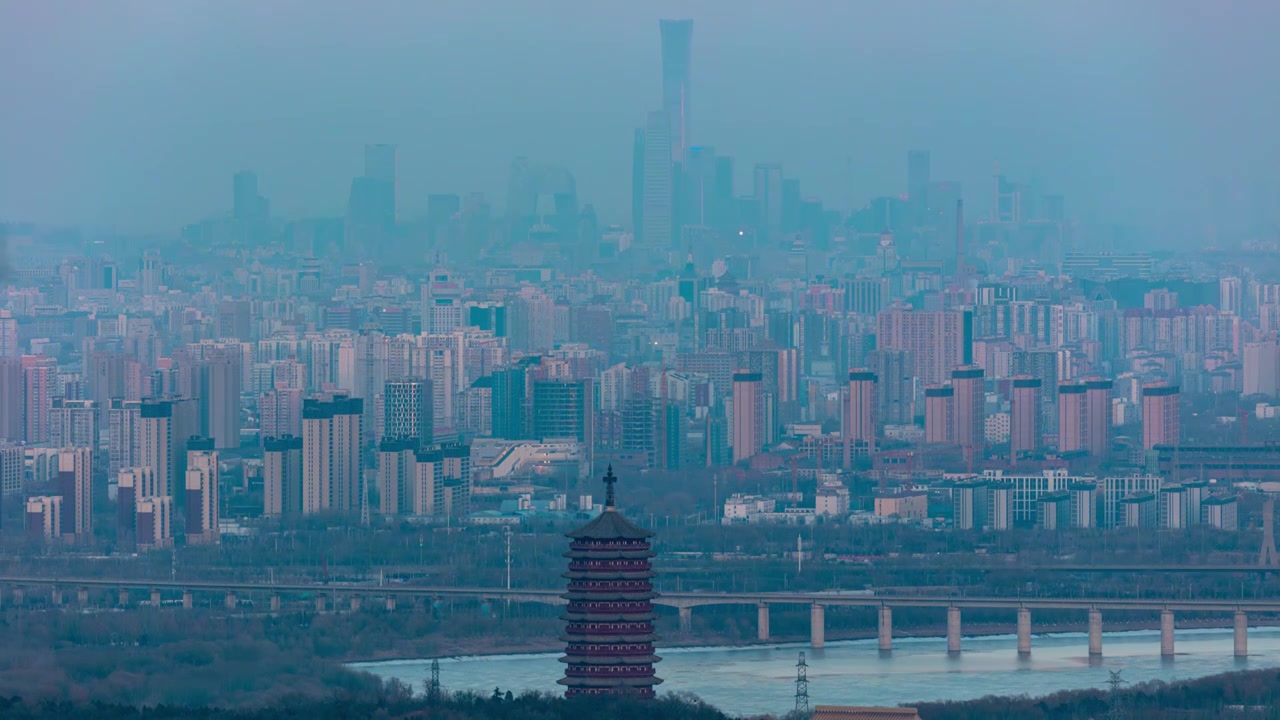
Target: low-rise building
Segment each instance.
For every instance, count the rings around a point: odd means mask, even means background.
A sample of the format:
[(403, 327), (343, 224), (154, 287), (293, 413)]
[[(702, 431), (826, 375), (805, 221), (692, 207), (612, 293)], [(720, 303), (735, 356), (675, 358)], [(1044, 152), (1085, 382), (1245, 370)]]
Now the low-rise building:
[(902, 520), (913, 521), (923, 520), (928, 515), (928, 501), (926, 493), (919, 491), (908, 491), (898, 493), (876, 496), (874, 500), (874, 514), (879, 517), (896, 517)]

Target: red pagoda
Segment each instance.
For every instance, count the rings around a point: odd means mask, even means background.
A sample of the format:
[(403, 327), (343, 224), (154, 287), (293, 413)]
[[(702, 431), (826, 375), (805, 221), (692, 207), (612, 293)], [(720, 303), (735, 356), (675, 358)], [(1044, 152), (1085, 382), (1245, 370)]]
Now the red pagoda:
[(560, 662), (566, 663), (565, 677), (558, 682), (566, 687), (566, 697), (585, 695), (630, 695), (648, 698), (655, 697), (654, 686), (663, 681), (655, 676), (654, 666), (661, 658), (654, 654), (654, 614), (651, 560), (654, 554), (648, 539), (654, 534), (631, 523), (616, 510), (614, 491), (615, 478), (611, 466), (603, 480), (608, 488), (603, 512), (589, 523), (566, 534), (570, 538), (569, 563), (567, 592), (561, 596), (569, 602), (564, 616), (566, 651)]

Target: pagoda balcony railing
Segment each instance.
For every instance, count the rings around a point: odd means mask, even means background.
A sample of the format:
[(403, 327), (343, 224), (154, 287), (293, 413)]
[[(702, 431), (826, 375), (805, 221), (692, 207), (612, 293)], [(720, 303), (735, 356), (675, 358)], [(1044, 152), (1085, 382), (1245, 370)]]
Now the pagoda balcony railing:
[(565, 671), (566, 677), (575, 677), (590, 678), (594, 677), (623, 678), (636, 678), (651, 677), (655, 675), (655, 669), (651, 666), (584, 666), (568, 665)]
[(567, 585), (567, 591), (600, 592), (652, 592), (652, 582), (648, 579), (642, 580), (572, 580)]
[(637, 601), (633, 602), (615, 601), (570, 601), (566, 607), (566, 611), (572, 613), (593, 614), (631, 614), (648, 613), (653, 611), (653, 604), (649, 601)]
[(587, 639), (581, 641), (568, 643), (565, 652), (573, 655), (596, 656), (624, 656), (652, 654), (654, 650), (652, 642), (637, 642), (615, 643), (605, 642), (601, 643), (593, 642)]
[(646, 541), (637, 542), (633, 541), (624, 541), (602, 540), (578, 541), (570, 541), (570, 550), (583, 551), (599, 550), (644, 551), (650, 550), (650, 544)]
[(628, 571), (643, 572), (652, 570), (652, 564), (646, 560), (605, 560), (591, 561), (571, 560), (568, 566), (569, 571), (588, 572), (596, 571), (611, 572), (624, 572)]
[(616, 635), (620, 636), (633, 635), (644, 635), (653, 634), (654, 628), (651, 623), (618, 623), (618, 625), (640, 625), (640, 627), (612, 627), (605, 623), (568, 623), (566, 627), (566, 634), (599, 635)]

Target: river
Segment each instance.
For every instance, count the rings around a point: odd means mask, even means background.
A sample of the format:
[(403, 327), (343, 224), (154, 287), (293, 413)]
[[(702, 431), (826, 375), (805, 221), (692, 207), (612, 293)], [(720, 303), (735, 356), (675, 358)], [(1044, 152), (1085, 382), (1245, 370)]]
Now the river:
[[(813, 650), (803, 643), (741, 647), (659, 648), (658, 675), (665, 679), (659, 691), (691, 691), (728, 713), (746, 715), (787, 712), (794, 706), (797, 653), (806, 652), (810, 695), (813, 704), (860, 705), (893, 705), (920, 701), (973, 699), (988, 695), (1044, 695), (1061, 690), (1105, 687), (1110, 670), (1120, 670), (1128, 683), (1156, 680), (1184, 680), (1235, 670), (1280, 666), (1280, 628), (1251, 628), (1248, 659), (1234, 659), (1231, 629), (1192, 629), (1176, 631), (1176, 658), (1160, 658), (1158, 630), (1104, 633), (1102, 661), (1090, 664), (1083, 632), (1033, 636), (1031, 658), (1019, 659), (1014, 635), (965, 637), (961, 656), (947, 657), (944, 638), (895, 638), (892, 655), (880, 658), (876, 639), (829, 642), (824, 650)], [(473, 690), (487, 693), (498, 687), (518, 693), (525, 688), (559, 693), (563, 666), (555, 653), (441, 658), (441, 685), (447, 690)], [(429, 671), (429, 659), (352, 664), (352, 668), (411, 683), (419, 692)]]

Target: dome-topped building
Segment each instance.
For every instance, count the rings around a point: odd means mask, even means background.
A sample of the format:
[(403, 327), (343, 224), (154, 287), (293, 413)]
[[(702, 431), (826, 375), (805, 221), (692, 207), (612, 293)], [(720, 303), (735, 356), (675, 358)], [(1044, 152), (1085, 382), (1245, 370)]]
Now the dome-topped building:
[(649, 539), (654, 534), (628, 521), (615, 507), (614, 486), (617, 480), (610, 467), (604, 479), (607, 489), (604, 511), (591, 522), (566, 534), (570, 538), (569, 569), (563, 576), (568, 579), (567, 591), (561, 596), (569, 602), (564, 616), (566, 653), (560, 660), (566, 664), (565, 677), (558, 682), (566, 687), (566, 696), (623, 694), (654, 698), (654, 686), (663, 681), (654, 675), (654, 665), (661, 659), (654, 654), (654, 616), (651, 559), (654, 555)]

